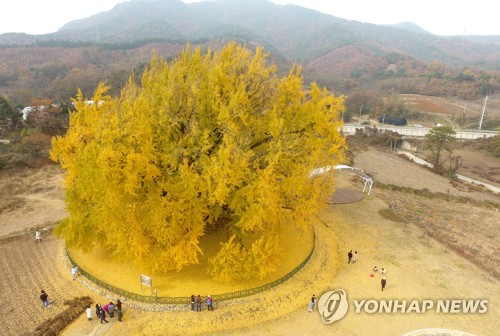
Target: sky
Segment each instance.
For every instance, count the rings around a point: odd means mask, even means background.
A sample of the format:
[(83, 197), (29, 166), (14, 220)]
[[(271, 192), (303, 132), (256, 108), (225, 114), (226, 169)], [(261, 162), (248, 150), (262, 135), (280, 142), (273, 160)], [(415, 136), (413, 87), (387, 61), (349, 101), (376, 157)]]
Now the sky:
[[(346, 19), (377, 24), (391, 24), (403, 22), (412, 22), (424, 29), (436, 35), (500, 35), (500, 1), (490, 0), (421, 0), (417, 1), (395, 0), (270, 0), (278, 4), (294, 4)], [(11, 0), (1, 4), (2, 12), (0, 16), (0, 33), (15, 32), (22, 32), (30, 34), (42, 34), (55, 32), (66, 23), (74, 20), (86, 18), (97, 13), (109, 10), (125, 0), (85, 0), (81, 1), (69, 0)], [(198, 0), (182, 0), (187, 3), (200, 1)]]

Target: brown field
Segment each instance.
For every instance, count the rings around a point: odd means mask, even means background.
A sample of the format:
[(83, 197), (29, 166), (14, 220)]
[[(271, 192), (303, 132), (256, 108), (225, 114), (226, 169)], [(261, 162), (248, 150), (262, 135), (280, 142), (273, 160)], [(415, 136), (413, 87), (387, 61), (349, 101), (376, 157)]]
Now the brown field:
[[(31, 335), (38, 326), (48, 319), (53, 317), (67, 309), (63, 302), (78, 296), (89, 295), (81, 286), (76, 286), (71, 280), (70, 274), (62, 267), (61, 254), (63, 242), (57, 240), (48, 232), (43, 232), (42, 237), (42, 243), (35, 243), (34, 235), (28, 234), (7, 238), (0, 239), (0, 269), (2, 273), (0, 279), (0, 293), (4, 302), (0, 305), (1, 335)], [(53, 303), (48, 309), (43, 308), (39, 296), (42, 288), (46, 291)]]
[[(452, 156), (461, 158), (461, 165), (458, 170), (457, 173), (500, 188), (500, 159), (479, 150), (477, 143), (467, 142), (456, 143), (452, 152)], [(415, 146), (419, 148), (419, 151), (412, 154), (431, 162), (431, 154), (429, 150), (422, 149), (423, 145), (422, 141), (417, 142), (412, 140)], [(445, 165), (449, 165), (448, 156), (448, 152), (443, 155)], [(471, 188), (471, 186), (464, 186), (463, 189), (467, 190)], [(446, 183), (451, 183), (448, 179)]]
[[(427, 96), (415, 94), (400, 94), (401, 99), (410, 104), (416, 109), (425, 113), (429, 113), (446, 114), (461, 117), (465, 111), (466, 117), (479, 117), (483, 109), (484, 103), (484, 97), (473, 101), (467, 101), (456, 98)], [(496, 119), (500, 118), (500, 97), (494, 96), (490, 96), (488, 100), (485, 116), (492, 119)]]
[[(102, 325), (95, 321), (88, 322), (83, 315), (64, 331), (63, 335), (172, 335), (213, 333), (251, 335), (401, 335), (409, 331), (426, 327), (439, 327), (466, 331), (479, 335), (496, 335), (499, 315), (500, 286), (494, 272), (498, 267), (499, 227), (498, 196), (461, 185), (452, 184), (447, 180), (409, 162), (386, 153), (371, 151), (356, 156), (355, 165), (373, 174), (375, 181), (372, 195), (357, 203), (342, 205), (329, 205), (316, 219), (317, 248), (309, 264), (289, 281), (260, 295), (218, 304), (214, 312), (193, 313), (168, 307), (159, 307), (167, 311), (149, 311), (158, 308), (126, 301), (124, 323), (112, 319), (109, 324)], [(65, 309), (63, 301), (78, 296), (90, 295), (94, 302), (104, 303), (117, 297), (88, 283), (82, 278), (72, 281), (63, 251), (63, 243), (45, 231), (42, 244), (36, 244), (32, 233), (8, 238), (9, 233), (47, 225), (66, 216), (60, 187), (61, 171), (53, 167), (36, 170), (23, 170), (15, 174), (2, 173), (0, 181), (1, 200), (0, 231), (4, 237), (0, 239), (0, 294), (5, 299), (0, 309), (1, 335), (33, 334), (36, 327)], [(309, 314), (305, 308), (310, 296), (338, 288), (345, 289), (350, 299), (379, 299), (383, 298), (414, 299), (485, 298), (489, 300), (489, 311), (485, 314), (376, 314), (356, 313), (351, 308), (344, 319), (331, 325), (323, 324), (318, 313)], [(416, 193), (395, 191), (377, 187), (378, 182), (450, 194), (450, 199), (424, 197)], [(369, 277), (373, 265), (387, 268), (388, 291), (380, 292), (379, 277)], [(339, 175), (339, 186), (360, 189), (359, 181), (347, 173)], [(42, 309), (38, 295), (43, 287), (55, 301), (50, 309)], [(345, 259), (349, 249), (360, 250), (359, 262), (348, 266)], [(389, 204), (401, 222), (387, 219)], [(484, 201), (496, 202), (496, 207), (482, 205)], [(467, 203), (458, 202), (459, 198), (475, 200)]]
[(460, 156), (462, 159), (462, 166), (459, 168), (458, 173), (498, 187), (500, 187), (500, 160), (492, 156), (488, 156), (472, 148), (467, 148), (461, 149), (459, 148), (452, 151), (454, 156)]
[[(484, 97), (471, 101), (467, 101), (456, 98), (446, 97), (437, 97), (412, 94), (401, 94), (401, 99), (418, 111), (424, 114), (423, 120), (415, 121), (426, 127), (432, 127), (437, 122), (457, 128), (478, 129), (480, 118), (484, 105)], [(489, 97), (486, 107), (483, 122), (483, 130), (489, 122), (494, 125), (492, 129), (498, 126), (497, 121), (500, 120), (500, 96), (494, 95)]]

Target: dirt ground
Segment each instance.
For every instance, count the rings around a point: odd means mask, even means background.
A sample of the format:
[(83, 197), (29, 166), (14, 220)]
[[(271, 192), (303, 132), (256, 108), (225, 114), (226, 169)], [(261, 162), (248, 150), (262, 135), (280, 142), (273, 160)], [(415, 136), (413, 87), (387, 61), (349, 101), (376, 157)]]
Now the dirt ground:
[[(451, 156), (461, 158), (461, 165), (458, 170), (457, 173), (500, 188), (500, 159), (485, 153), (478, 149), (478, 143), (468, 142), (463, 143), (456, 143)], [(419, 152), (413, 152), (411, 153), (429, 162), (431, 161), (430, 157), (431, 157), (430, 151), (422, 149), (423, 143), (419, 142), (414, 145), (419, 148)], [(449, 164), (447, 151), (444, 155), (445, 160), (443, 164), (447, 165)]]
[[(64, 270), (61, 262), (63, 242), (54, 238), (49, 232), (42, 232), (42, 243), (36, 243), (34, 235), (30, 234), (19, 235), (14, 237), (0, 239), (0, 295), (3, 299), (0, 308), (0, 315), (1, 335), (31, 335), (36, 326), (68, 308), (62, 303), (66, 300), (89, 294), (83, 288), (72, 283), (70, 273)], [(45, 290), (53, 304), (47, 309), (43, 308), (39, 297), (41, 289)]]
[(477, 180), (500, 187), (500, 159), (491, 156), (487, 156), (482, 153), (472, 149), (457, 149), (453, 151), (453, 156), (460, 156), (462, 159), (462, 165), (458, 172), (458, 173)]
[[(287, 282), (260, 295), (218, 304), (214, 312), (193, 313), (162, 306), (165, 311), (149, 311), (155, 308), (125, 301), (124, 323), (111, 319), (109, 324), (100, 324), (94, 320), (90, 322), (83, 316), (65, 330), (64, 335), (145, 335), (218, 333), (222, 335), (401, 335), (412, 330), (431, 327), (461, 330), (478, 335), (496, 335), (500, 310), (500, 287), (497, 278), (489, 276), (488, 268), (482, 267), (465, 253), (451, 249), (455, 239), (462, 245), (485, 248), (479, 255), (498, 254), (498, 228), (500, 221), (498, 210), (470, 204), (464, 204), (377, 188), (377, 181), (445, 193), (450, 189), (450, 195), (465, 196), (481, 201), (498, 201), (498, 196), (451, 185), (447, 180), (409, 162), (382, 152), (366, 152), (356, 156), (355, 165), (374, 173), (375, 183), (372, 195), (354, 204), (331, 204), (318, 216), (316, 225), (317, 247), (309, 264)], [(89, 295), (97, 302), (103, 303), (115, 298), (113, 294), (102, 291), (82, 278), (72, 281), (64, 255), (64, 244), (45, 232), (43, 242), (36, 245), (32, 233), (0, 239), (0, 295), (6, 300), (0, 309), (1, 335), (31, 334), (37, 325), (64, 309), (62, 302), (75, 296)], [(17, 175), (0, 174), (0, 231), (3, 236), (32, 227), (47, 226), (65, 216), (62, 192), (60, 188), (61, 171), (52, 166), (38, 171), (24, 171)], [(319, 297), (325, 290), (345, 289), (349, 299), (437, 299), (476, 298), (489, 300), (487, 314), (438, 314), (431, 312), (423, 314), (357, 314), (351, 306), (345, 318), (330, 325), (323, 324), (318, 313), (307, 313), (306, 305), (313, 292)], [(374, 265), (387, 268), (388, 289), (380, 291), (380, 275), (369, 276)], [(390, 206), (407, 220), (400, 222), (389, 221), (378, 212)], [(339, 177), (339, 187), (362, 188), (355, 178), (345, 172)], [(42, 308), (37, 295), (44, 288), (55, 302), (48, 311)], [(347, 266), (346, 253), (351, 249), (360, 251), (359, 262)], [(445, 242), (428, 232), (442, 233), (449, 240)], [(379, 164), (386, 161), (385, 169)]]
[(67, 216), (64, 203), (64, 195), (61, 188), (63, 179), (62, 171), (57, 165), (47, 165), (40, 169), (35, 169), (25, 168), (17, 170), (0, 170), (0, 236), (8, 235), (17, 232), (34, 229), (43, 226), (47, 227), (54, 224)]
[[(498, 196), (493, 194), (466, 184), (453, 181), (446, 177), (437, 175), (427, 169), (419, 167), (414, 163), (406, 159), (393, 155), (392, 153), (378, 150), (368, 150), (356, 155), (354, 162), (354, 166), (362, 169), (368, 174), (374, 178), (375, 184), (379, 183), (390, 184), (420, 190), (424, 188), (434, 193), (438, 192), (460, 197), (467, 197), (479, 201), (486, 201), (499, 202)], [(481, 165), (482, 175), (489, 171), (496, 171), (500, 165), (500, 159), (490, 158), (478, 153), (477, 157), (482, 159), (475, 164)], [(458, 173), (468, 176), (465, 170)], [(468, 158), (466, 162), (473, 162), (473, 159)], [(490, 181), (484, 181), (488, 183), (493, 183)]]

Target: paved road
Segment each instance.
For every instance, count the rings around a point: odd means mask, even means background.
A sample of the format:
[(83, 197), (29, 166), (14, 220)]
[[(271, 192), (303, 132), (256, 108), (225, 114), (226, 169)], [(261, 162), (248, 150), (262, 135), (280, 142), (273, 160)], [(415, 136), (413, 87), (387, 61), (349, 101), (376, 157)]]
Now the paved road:
[[(404, 136), (411, 137), (423, 137), (432, 129), (428, 128), (402, 127), (384, 125), (382, 126), (377, 126), (377, 129), (382, 130), (388, 130), (396, 132)], [(484, 138), (493, 137), (499, 134), (499, 132), (491, 131), (467, 130), (456, 130), (456, 138), (464, 140), (472, 140), (480, 138)], [(362, 129), (366, 127), (362, 125), (344, 125), (343, 130), (344, 134), (350, 135), (355, 133), (356, 129)]]

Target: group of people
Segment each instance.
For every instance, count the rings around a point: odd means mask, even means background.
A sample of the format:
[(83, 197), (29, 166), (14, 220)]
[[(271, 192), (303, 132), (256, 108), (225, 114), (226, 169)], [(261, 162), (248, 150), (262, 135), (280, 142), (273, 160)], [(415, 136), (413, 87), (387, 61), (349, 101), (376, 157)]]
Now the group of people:
[[(387, 284), (387, 280), (385, 276), (386, 272), (386, 269), (382, 267), (380, 271), (380, 272), (382, 275), (381, 284), (382, 290), (383, 292)], [(376, 266), (374, 266), (373, 270), (375, 273), (378, 272), (378, 267)]]
[[(381, 268), (380, 272), (381, 274), (385, 274), (386, 273), (386, 269), (385, 268)], [(378, 267), (376, 266), (374, 266), (373, 270), (374, 272), (378, 272)]]
[[(196, 297), (193, 293), (190, 300), (191, 306), (191, 311), (195, 311), (195, 307), (196, 307), (196, 311), (199, 312), (201, 311), (202, 303), (202, 297), (198, 294)], [(205, 301), (207, 306), (207, 310), (212, 311), (213, 311), (213, 300), (211, 296), (212, 295), (208, 295)]]
[[(348, 264), (352, 263), (355, 264), (358, 258), (358, 252), (356, 251), (353, 253), (351, 249), (348, 253)], [(382, 273), (381, 286), (383, 292), (386, 287), (387, 285), (387, 280), (385, 275), (386, 273), (386, 269), (382, 267), (380, 271), (381, 275)], [(374, 266), (373, 271), (375, 273), (379, 272), (378, 271), (378, 267), (376, 266)], [(370, 276), (374, 276), (373, 274)]]
[[(114, 318), (115, 312), (117, 315), (118, 321), (122, 322), (123, 315), (122, 306), (122, 302), (118, 299), (116, 305), (112, 302), (102, 306), (97, 303), (95, 307), (95, 313), (100, 323), (109, 323), (106, 319), (107, 313), (110, 318)], [(87, 309), (86, 307), (86, 312), (88, 320), (91, 321), (92, 319), (92, 309), (89, 305)]]
[[(123, 317), (122, 304), (123, 303), (118, 299), (116, 304), (111, 302), (103, 306), (96, 304), (95, 308), (95, 312), (98, 320), (100, 319), (101, 323), (109, 323), (106, 319), (108, 313), (110, 318), (113, 318), (116, 312), (119, 321), (121, 322)], [(44, 308), (48, 308), (53, 302), (48, 300), (48, 295), (45, 290), (41, 290), (40, 299)], [(86, 314), (89, 321), (91, 321), (93, 314), (91, 306), (86, 307)], [(36, 230), (35, 235), (35, 239), (36, 243), (42, 242), (40, 230)], [(78, 267), (74, 266), (71, 270), (73, 280), (75, 280), (77, 276), (78, 272)], [(207, 301), (207, 306), (209, 306), (209, 310), (213, 310), (212, 305), (212, 301), (209, 295), (210, 301), (210, 305), (208, 305), (208, 298)]]
[(348, 254), (348, 264), (353, 263), (353, 264), (356, 263), (356, 262), (358, 258), (358, 252), (356, 251), (355, 250), (354, 255), (351, 249)]

